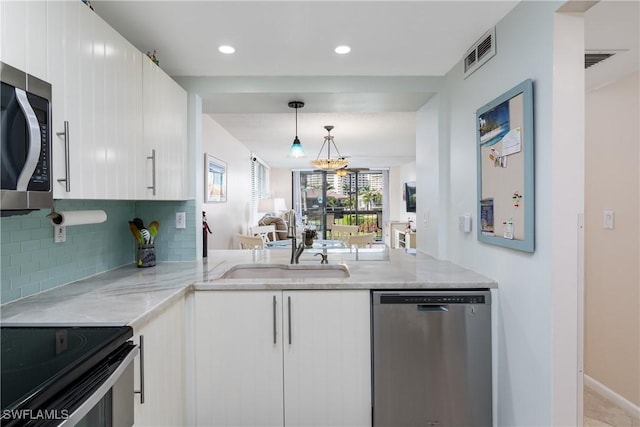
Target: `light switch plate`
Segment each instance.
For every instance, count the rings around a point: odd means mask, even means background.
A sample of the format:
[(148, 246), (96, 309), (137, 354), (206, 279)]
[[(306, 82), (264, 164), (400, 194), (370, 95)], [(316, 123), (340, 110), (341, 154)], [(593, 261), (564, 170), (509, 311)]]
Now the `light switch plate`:
[(459, 216), (458, 219), (458, 230), (462, 232), (468, 233), (471, 232), (471, 215), (470, 213), (466, 213), (464, 214)]
[(615, 216), (614, 211), (609, 210), (605, 210), (603, 216), (603, 228), (613, 230), (614, 228)]
[(176, 228), (179, 229), (185, 229), (186, 227), (186, 216), (185, 212), (177, 212), (176, 215)]

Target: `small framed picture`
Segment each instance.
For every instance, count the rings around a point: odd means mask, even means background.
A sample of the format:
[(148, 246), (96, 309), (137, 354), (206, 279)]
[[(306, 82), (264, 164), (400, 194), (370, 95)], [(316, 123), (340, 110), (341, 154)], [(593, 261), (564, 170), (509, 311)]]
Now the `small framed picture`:
[(227, 201), (227, 163), (209, 154), (205, 154), (205, 203), (223, 202)]

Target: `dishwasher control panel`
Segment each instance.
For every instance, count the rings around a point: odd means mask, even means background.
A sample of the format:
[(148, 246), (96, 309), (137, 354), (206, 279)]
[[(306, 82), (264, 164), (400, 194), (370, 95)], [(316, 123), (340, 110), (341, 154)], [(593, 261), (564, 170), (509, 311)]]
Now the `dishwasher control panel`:
[(380, 297), (380, 304), (486, 304), (485, 295), (406, 295), (382, 294)]

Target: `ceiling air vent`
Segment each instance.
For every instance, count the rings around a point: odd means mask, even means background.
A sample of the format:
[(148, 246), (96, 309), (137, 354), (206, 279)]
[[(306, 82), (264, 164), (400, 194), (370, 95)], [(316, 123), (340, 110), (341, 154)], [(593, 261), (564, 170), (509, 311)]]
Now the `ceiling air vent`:
[(495, 27), (486, 32), (472, 47), (468, 49), (464, 56), (464, 74), (465, 78), (475, 71), (495, 55), (496, 51), (495, 46)]
[(584, 68), (586, 69), (614, 55), (616, 52), (597, 52), (590, 53), (592, 52), (586, 52), (584, 56), (585, 62)]

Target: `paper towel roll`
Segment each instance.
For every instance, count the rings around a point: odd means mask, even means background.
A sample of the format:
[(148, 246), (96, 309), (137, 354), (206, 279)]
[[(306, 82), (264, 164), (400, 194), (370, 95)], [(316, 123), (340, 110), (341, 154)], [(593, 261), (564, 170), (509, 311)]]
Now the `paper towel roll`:
[(102, 210), (85, 210), (83, 211), (52, 212), (47, 216), (53, 225), (67, 226), (102, 223), (107, 220), (106, 212)]

